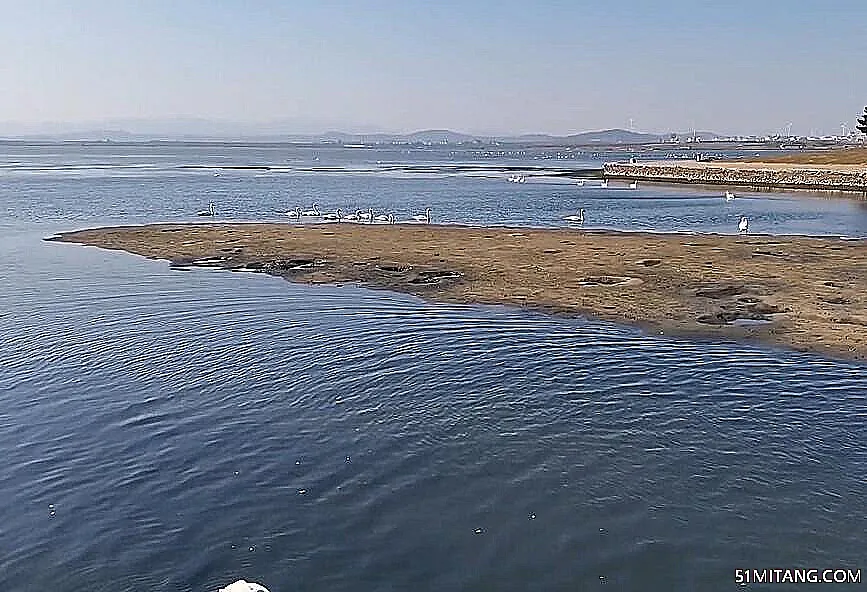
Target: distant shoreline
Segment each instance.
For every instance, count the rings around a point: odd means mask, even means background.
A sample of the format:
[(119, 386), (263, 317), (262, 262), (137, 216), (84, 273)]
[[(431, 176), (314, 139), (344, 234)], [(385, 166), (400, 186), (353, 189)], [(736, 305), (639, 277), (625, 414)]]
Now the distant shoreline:
[(307, 284), (346, 282), (414, 294), (430, 300), (527, 307), (554, 314), (578, 315), (639, 326), (650, 332), (758, 342), (845, 359), (867, 360), (867, 242), (828, 238), (627, 233), (517, 228), (450, 227), (427, 225), (370, 225), (343, 224), (301, 225), (261, 223), (233, 224), (167, 224), (85, 230), (62, 234), (49, 240), (118, 249), (155, 259), (167, 259), (177, 268), (195, 265), (264, 272)]

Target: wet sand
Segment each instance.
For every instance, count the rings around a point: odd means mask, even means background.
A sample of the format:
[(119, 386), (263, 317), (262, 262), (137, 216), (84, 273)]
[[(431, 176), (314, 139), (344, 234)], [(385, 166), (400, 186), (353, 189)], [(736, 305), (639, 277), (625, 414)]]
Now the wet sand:
[(422, 225), (371, 225), (337, 224), (307, 225), (251, 223), (247, 224), (172, 224), (96, 229), (67, 233), (48, 239), (122, 250), (151, 258), (169, 260), (175, 268), (196, 265), (259, 271), (306, 283), (351, 283), (415, 294), (431, 301), (517, 305), (554, 314), (579, 315), (638, 326), (650, 332), (752, 341), (841, 358), (867, 360), (867, 241), (850, 241), (828, 238), (659, 234)]

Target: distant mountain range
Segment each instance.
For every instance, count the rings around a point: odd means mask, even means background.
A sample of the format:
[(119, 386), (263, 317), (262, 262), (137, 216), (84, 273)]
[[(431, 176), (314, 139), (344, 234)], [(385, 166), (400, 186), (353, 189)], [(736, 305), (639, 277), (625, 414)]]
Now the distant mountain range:
[(669, 134), (651, 134), (635, 132), (619, 129), (593, 131), (563, 136), (544, 134), (534, 134), (494, 136), (473, 135), (446, 130), (425, 130), (407, 134), (350, 134), (339, 132), (329, 132), (323, 135), (322, 139), (347, 143), (440, 143), (451, 144), (475, 142), (483, 143), (496, 142), (569, 145), (606, 144), (634, 144), (658, 142)]
[[(0, 123), (0, 139), (17, 139), (75, 141), (147, 141), (162, 140), (201, 141), (298, 142), (330, 142), (346, 144), (428, 144), (490, 143), (494, 142), (532, 144), (573, 145), (605, 145), (654, 143), (670, 139), (674, 135), (684, 140), (694, 134), (643, 133), (619, 129), (592, 131), (562, 136), (545, 134), (501, 135), (476, 135), (441, 129), (433, 129), (404, 134), (387, 133), (357, 129), (352, 132), (336, 131), (313, 133), (308, 131), (317, 122), (294, 120), (257, 124), (222, 122), (192, 118), (174, 118), (162, 120), (114, 120), (84, 124), (77, 128), (71, 124), (56, 123), (30, 124)], [(709, 140), (720, 138), (720, 134), (709, 132), (694, 132), (700, 139)]]

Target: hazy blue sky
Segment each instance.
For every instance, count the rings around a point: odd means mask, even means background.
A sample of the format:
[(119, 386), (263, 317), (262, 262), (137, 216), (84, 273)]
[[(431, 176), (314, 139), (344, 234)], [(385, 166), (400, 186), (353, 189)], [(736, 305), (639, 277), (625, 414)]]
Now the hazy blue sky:
[(618, 1), (490, 0), (282, 0), (127, 0), (0, 1), (0, 122), (93, 121), (115, 118), (155, 118), (189, 116), (240, 121), (297, 120), (300, 127), (362, 126), (390, 131), (447, 128), (478, 133), (531, 132), (559, 133), (627, 126), (631, 117), (637, 130), (658, 131), (696, 127), (724, 132), (779, 131), (790, 121), (794, 132), (838, 132), (842, 121), (851, 123), (867, 103), (867, 0), (622, 0)]

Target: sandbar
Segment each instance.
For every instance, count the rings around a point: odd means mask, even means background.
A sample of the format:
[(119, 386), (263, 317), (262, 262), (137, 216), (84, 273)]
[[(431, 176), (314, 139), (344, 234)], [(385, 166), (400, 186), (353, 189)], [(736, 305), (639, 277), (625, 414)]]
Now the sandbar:
[(413, 225), (238, 223), (166, 224), (92, 229), (66, 233), (47, 239), (119, 250), (169, 262), (178, 269), (196, 265), (263, 272), (306, 283), (350, 283), (413, 294), (432, 301), (511, 305), (556, 314), (579, 316), (633, 325), (653, 333), (697, 336), (704, 339), (748, 341), (851, 360), (867, 360), (867, 241), (790, 236), (628, 233), (589, 230)]

